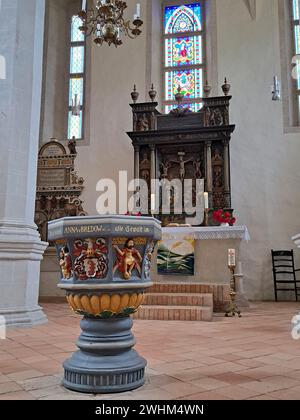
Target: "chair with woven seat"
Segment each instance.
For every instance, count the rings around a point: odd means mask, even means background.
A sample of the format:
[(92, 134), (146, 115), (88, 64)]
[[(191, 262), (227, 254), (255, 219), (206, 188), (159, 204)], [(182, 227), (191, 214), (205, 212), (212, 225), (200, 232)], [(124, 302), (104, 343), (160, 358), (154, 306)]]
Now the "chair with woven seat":
[(300, 269), (295, 269), (294, 258), (294, 254), (293, 250), (288, 251), (286, 250), (281, 250), (277, 251), (271, 250), (272, 258), (273, 273), (274, 285), (275, 299), (278, 303), (278, 292), (284, 292), (291, 291), (295, 293), (296, 300), (297, 302), (300, 295), (300, 280), (297, 280), (296, 276), (296, 272), (300, 271)]

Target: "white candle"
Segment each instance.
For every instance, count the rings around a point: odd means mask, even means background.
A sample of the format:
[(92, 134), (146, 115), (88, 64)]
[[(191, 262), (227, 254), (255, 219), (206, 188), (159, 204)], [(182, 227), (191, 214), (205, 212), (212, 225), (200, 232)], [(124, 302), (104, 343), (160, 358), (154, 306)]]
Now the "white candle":
[(134, 19), (134, 21), (138, 19), (138, 17), (135, 13), (134, 16), (133, 21)]
[(118, 28), (117, 31), (117, 38), (120, 39), (120, 28)]
[(88, 0), (82, 0), (82, 10), (85, 11), (86, 11), (87, 1)]
[(141, 14), (141, 7), (140, 3), (137, 3), (137, 7), (136, 12), (137, 18), (140, 18)]
[(204, 205), (205, 209), (209, 209), (209, 196), (207, 192), (204, 192)]
[(155, 212), (156, 208), (156, 198), (155, 194), (151, 194), (151, 214), (153, 214)]
[(235, 267), (236, 265), (236, 250), (234, 249), (228, 249), (228, 266), (231, 267)]

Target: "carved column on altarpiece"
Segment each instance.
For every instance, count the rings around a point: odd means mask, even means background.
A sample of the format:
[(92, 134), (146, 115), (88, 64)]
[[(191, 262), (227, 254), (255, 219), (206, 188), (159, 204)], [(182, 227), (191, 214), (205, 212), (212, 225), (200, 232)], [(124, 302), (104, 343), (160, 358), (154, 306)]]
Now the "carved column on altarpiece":
[(134, 185), (135, 191), (136, 193), (139, 189), (140, 170), (140, 147), (139, 145), (135, 145), (134, 148)]
[(213, 202), (212, 195), (212, 153), (211, 146), (212, 146), (211, 142), (205, 142), (205, 146), (206, 166), (206, 191), (208, 192), (209, 196), (209, 206), (212, 207), (212, 200)]
[(134, 148), (134, 176), (135, 180), (138, 180), (140, 177), (140, 170), (139, 166), (140, 158), (140, 147), (139, 145), (135, 145)]
[(231, 206), (230, 193), (230, 180), (229, 159), (229, 143), (228, 139), (223, 141), (224, 163), (224, 190), (225, 206), (226, 208), (230, 208)]
[(152, 180), (156, 178), (156, 150), (155, 145), (150, 145), (151, 157), (151, 180)]

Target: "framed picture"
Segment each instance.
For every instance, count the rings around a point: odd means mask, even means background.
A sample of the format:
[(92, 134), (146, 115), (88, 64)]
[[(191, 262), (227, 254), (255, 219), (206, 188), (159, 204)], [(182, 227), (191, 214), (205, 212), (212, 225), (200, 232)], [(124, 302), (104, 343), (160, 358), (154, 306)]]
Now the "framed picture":
[(173, 239), (165, 240), (161, 241), (158, 245), (157, 264), (158, 274), (163, 275), (187, 275), (191, 276), (194, 275), (195, 249), (195, 240), (190, 238), (185, 238), (181, 239)]

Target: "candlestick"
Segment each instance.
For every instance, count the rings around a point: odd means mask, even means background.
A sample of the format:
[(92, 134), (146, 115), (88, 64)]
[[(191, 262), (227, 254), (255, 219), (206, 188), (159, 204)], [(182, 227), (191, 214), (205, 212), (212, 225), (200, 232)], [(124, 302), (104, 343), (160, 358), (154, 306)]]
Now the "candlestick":
[(274, 76), (273, 81), (272, 94), (272, 98), (275, 102), (276, 101), (280, 100), (281, 97), (280, 92), (280, 83), (277, 76)]
[(236, 253), (235, 249), (229, 249), (228, 252), (228, 267), (234, 267), (235, 269), (236, 263)]
[(140, 3), (137, 3), (136, 14), (138, 19), (139, 18), (141, 17), (141, 7)]
[(205, 209), (204, 210), (204, 226), (207, 227), (209, 226), (209, 209), (207, 208)]
[(229, 266), (230, 274), (231, 272), (230, 285), (230, 294), (229, 292), (230, 298), (230, 302), (226, 311), (225, 314), (226, 317), (233, 317), (237, 314), (239, 318), (242, 316), (240, 311), (236, 303), (236, 290), (235, 271), (235, 266)]
[(208, 209), (209, 207), (209, 194), (206, 192), (204, 192), (204, 205), (205, 209)]

